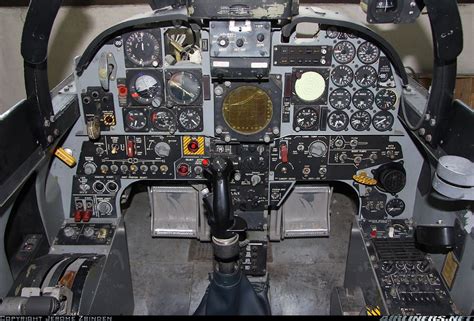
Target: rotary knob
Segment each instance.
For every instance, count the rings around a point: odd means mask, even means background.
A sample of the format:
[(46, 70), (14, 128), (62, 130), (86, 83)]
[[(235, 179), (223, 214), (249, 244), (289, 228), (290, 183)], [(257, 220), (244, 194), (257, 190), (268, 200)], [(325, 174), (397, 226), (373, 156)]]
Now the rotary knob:
[(165, 157), (169, 156), (171, 147), (170, 146), (168, 143), (164, 142), (160, 142), (156, 144), (154, 149), (156, 154), (160, 157)]
[(321, 141), (314, 141), (309, 147), (309, 153), (314, 157), (321, 157), (325, 156), (327, 151), (327, 147), (325, 143)]
[(226, 36), (222, 36), (217, 39), (217, 42), (219, 46), (224, 48), (228, 46), (229, 42), (228, 38)]

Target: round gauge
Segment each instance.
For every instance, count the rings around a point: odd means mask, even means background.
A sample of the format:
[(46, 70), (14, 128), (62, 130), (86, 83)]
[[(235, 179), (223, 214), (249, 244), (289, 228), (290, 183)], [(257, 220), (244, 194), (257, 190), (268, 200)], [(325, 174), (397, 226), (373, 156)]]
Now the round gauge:
[(133, 76), (130, 82), (129, 88), (130, 96), (137, 102), (141, 104), (153, 104), (155, 105), (158, 101), (161, 105), (162, 86), (161, 82), (155, 75), (147, 73), (140, 72)]
[(335, 45), (333, 49), (334, 57), (336, 61), (342, 64), (345, 64), (351, 62), (354, 58), (356, 54), (356, 51), (354, 46), (351, 42), (347, 41), (341, 41)]
[(395, 105), (397, 100), (397, 96), (395, 92), (391, 90), (385, 89), (383, 89), (376, 94), (375, 99), (376, 106), (382, 110), (387, 110), (393, 108)]
[(234, 89), (228, 93), (223, 102), (222, 109), (223, 118), (229, 127), (236, 132), (245, 135), (255, 134), (261, 131), (267, 127), (271, 121), (273, 116), (273, 105), (270, 96), (263, 90), (256, 86), (241, 86)]
[(329, 102), (332, 107), (339, 110), (347, 108), (350, 104), (351, 100), (351, 95), (348, 90), (347, 90), (343, 88), (339, 88), (333, 91), (332, 91), (329, 97)]
[(391, 130), (392, 127), (394, 122), (394, 117), (390, 112), (386, 111), (382, 111), (377, 113), (373, 116), (372, 122), (375, 129), (379, 131), (386, 131)]
[(349, 85), (352, 81), (354, 77), (354, 74), (351, 68), (345, 65), (340, 65), (333, 69), (331, 76), (332, 81), (336, 86), (343, 87)]
[(363, 131), (369, 129), (371, 122), (371, 117), (369, 113), (365, 111), (359, 110), (352, 114), (350, 119), (350, 123), (353, 129), (357, 131)]
[(308, 107), (300, 109), (296, 114), (295, 119), (295, 124), (301, 129), (310, 129), (316, 126), (318, 122), (318, 114), (317, 112), (314, 108)]
[(334, 39), (338, 37), (339, 33), (338, 29), (336, 27), (332, 26), (331, 26), (327, 28), (326, 32), (326, 36), (329, 38)]
[(182, 127), (184, 129), (187, 131), (192, 131), (198, 129), (201, 123), (201, 116), (199, 112), (193, 109), (190, 108), (185, 110), (180, 113), (178, 119), (179, 123)]
[(375, 69), (371, 66), (363, 66), (357, 70), (355, 74), (355, 80), (358, 85), (362, 87), (366, 87), (373, 86), (377, 80), (377, 73)]
[(326, 83), (324, 78), (317, 72), (313, 71), (309, 71), (301, 74), (301, 76), (296, 80), (295, 85), (295, 92), (298, 97), (302, 100), (308, 102), (312, 102), (318, 99), (322, 96), (325, 91), (326, 87)]
[(125, 118), (124, 120), (126, 128), (131, 129), (129, 130), (139, 131), (144, 130), (147, 125), (148, 118), (147, 114), (145, 110), (141, 110), (135, 109), (134, 110), (130, 110), (125, 113)]
[(201, 81), (191, 72), (182, 71), (172, 74), (167, 83), (167, 87), (169, 96), (172, 100), (178, 104), (182, 105), (186, 105), (194, 103), (201, 95)]
[(394, 198), (387, 202), (385, 209), (387, 214), (393, 217), (399, 216), (400, 215), (404, 212), (405, 208), (405, 204), (403, 200), (398, 198)]
[(360, 89), (354, 93), (352, 102), (355, 107), (360, 110), (364, 110), (369, 108), (373, 106), (374, 100), (374, 95), (371, 90), (365, 89)]
[(366, 64), (371, 64), (375, 62), (376, 62), (379, 57), (380, 53), (380, 51), (377, 46), (369, 42), (363, 42), (359, 47), (357, 51), (357, 55), (360, 61)]
[(343, 111), (338, 110), (331, 113), (328, 118), (328, 125), (332, 130), (337, 131), (341, 131), (347, 128), (347, 127), (349, 123), (349, 116)]
[(126, 56), (130, 61), (136, 65), (141, 66), (147, 66), (154, 65), (158, 66), (159, 62), (160, 52), (160, 47), (158, 39), (150, 32), (142, 31), (138, 31), (130, 34), (125, 42), (124, 48)]
[(175, 116), (172, 111), (166, 108), (160, 108), (152, 112), (151, 117), (151, 122), (154, 128), (159, 131), (168, 131), (172, 128), (175, 127)]

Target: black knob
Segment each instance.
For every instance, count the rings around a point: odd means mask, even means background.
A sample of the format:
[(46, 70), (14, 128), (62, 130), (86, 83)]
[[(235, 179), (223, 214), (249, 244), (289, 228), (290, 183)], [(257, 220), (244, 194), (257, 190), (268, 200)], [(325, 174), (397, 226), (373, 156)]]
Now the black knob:
[(402, 165), (398, 163), (391, 163), (380, 167), (377, 171), (375, 178), (376, 177), (378, 181), (377, 186), (384, 191), (393, 194), (395, 194), (399, 192), (405, 187), (406, 183), (406, 173)]
[(236, 46), (238, 47), (242, 47), (244, 44), (244, 40), (241, 38), (240, 38), (236, 40)]
[(263, 42), (265, 38), (264, 34), (260, 33), (257, 35), (257, 39), (259, 42)]

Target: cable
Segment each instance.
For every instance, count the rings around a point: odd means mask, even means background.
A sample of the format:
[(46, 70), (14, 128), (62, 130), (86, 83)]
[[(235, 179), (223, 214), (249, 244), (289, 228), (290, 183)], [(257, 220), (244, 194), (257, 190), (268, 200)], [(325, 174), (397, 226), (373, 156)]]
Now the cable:
[(406, 89), (405, 87), (402, 91), (400, 99), (400, 104), (402, 109), (403, 117), (403, 118), (408, 128), (413, 131), (417, 131), (421, 126), (422, 125), (425, 118), (426, 113), (427, 113), (429, 101), (429, 96), (428, 98), (425, 105), (423, 110), (421, 116), (416, 124), (414, 126), (408, 119), (408, 117), (406, 111), (405, 99), (405, 95), (404, 93)]

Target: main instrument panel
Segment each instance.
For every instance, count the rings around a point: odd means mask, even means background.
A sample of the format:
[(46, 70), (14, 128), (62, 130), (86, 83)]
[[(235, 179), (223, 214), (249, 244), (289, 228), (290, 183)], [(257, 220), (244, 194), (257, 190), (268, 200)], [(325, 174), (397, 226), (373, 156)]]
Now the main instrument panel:
[[(280, 209), (296, 184), (319, 184), (323, 182), (342, 181), (350, 185), (359, 195), (361, 217), (368, 220), (412, 216), (406, 209), (413, 207), (414, 190), (409, 187), (402, 144), (406, 139), (403, 128), (397, 117), (401, 90), (401, 78), (384, 48), (368, 36), (352, 29), (320, 24), (313, 37), (300, 37), (296, 32), (285, 42), (280, 30), (267, 21), (212, 21), (200, 28), (186, 24), (157, 28), (139, 29), (119, 35), (100, 49), (92, 63), (77, 79), (83, 122), (80, 157), (73, 181), (70, 217), (80, 217), (85, 210), (91, 218), (118, 216), (116, 190), (107, 188), (109, 182), (116, 182), (118, 187), (139, 180), (156, 180), (189, 183), (206, 181), (205, 172), (212, 158), (219, 155), (231, 159), (236, 170), (231, 182), (232, 202), (237, 215), (253, 213), (261, 218), (259, 227), (267, 224), (263, 211)], [(103, 73), (108, 75), (108, 83), (104, 88)]]

